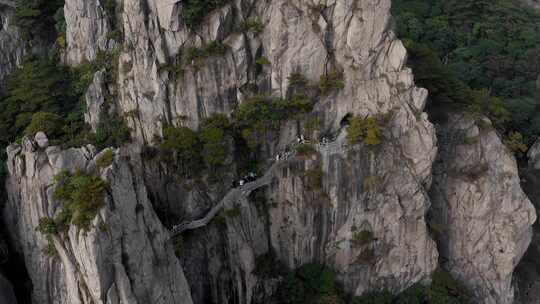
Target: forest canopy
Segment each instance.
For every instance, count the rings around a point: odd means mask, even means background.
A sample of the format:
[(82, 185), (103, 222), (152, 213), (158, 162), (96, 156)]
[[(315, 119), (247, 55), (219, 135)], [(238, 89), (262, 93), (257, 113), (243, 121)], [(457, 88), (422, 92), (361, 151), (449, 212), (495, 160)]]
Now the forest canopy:
[(491, 118), (499, 131), (504, 134), (515, 131), (522, 133), (526, 142), (530, 145), (540, 133), (540, 113), (538, 107), (538, 93), (537, 80), (540, 73), (540, 13), (511, 0), (434, 0), (430, 1), (414, 0), (393, 0), (393, 10), (398, 35), (404, 42), (410, 53), (409, 63), (413, 68), (417, 84), (430, 90), (430, 109), (446, 106), (450, 104), (475, 112), (480, 111)]

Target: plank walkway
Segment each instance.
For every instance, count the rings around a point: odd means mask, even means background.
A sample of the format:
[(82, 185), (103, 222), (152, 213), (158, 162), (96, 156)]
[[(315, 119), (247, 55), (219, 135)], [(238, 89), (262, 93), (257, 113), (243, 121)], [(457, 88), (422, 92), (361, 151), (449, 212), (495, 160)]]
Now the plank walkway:
[[(187, 230), (191, 230), (203, 227), (209, 224), (214, 217), (218, 215), (220, 211), (231, 203), (242, 197), (246, 197), (253, 191), (266, 185), (270, 184), (274, 176), (274, 172), (278, 165), (287, 160), (281, 160), (275, 162), (267, 171), (264, 176), (252, 182), (237, 188), (231, 189), (220, 202), (211, 209), (203, 218), (196, 220), (183, 222), (180, 224), (173, 227), (170, 234), (172, 238), (182, 233)], [(317, 144), (315, 146), (318, 152), (322, 154), (329, 155), (343, 153), (347, 148), (344, 137), (340, 136), (336, 141), (323, 145)]]

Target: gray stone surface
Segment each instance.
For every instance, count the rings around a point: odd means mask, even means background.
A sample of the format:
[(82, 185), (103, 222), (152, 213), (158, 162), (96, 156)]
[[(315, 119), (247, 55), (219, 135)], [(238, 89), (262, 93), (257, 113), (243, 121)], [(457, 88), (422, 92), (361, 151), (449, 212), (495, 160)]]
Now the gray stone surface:
[(434, 173), (434, 181), (432, 191), (432, 206), (433, 226), (437, 228), (439, 249), (444, 261), (443, 266), (466, 285), (474, 294), (478, 303), (495, 304), (511, 304), (514, 300), (513, 271), (524, 254), (531, 240), (532, 234), (532, 225), (536, 220), (535, 209), (521, 188), (515, 159), (511, 153), (503, 144), (489, 123), (479, 131), (473, 120), (464, 114), (450, 114), (448, 122), (440, 127), (440, 154)]
[(123, 151), (118, 151), (113, 165), (93, 174), (99, 175), (111, 185), (106, 197), (106, 203), (92, 223), (92, 228), (85, 233), (72, 226), (65, 235), (55, 235), (52, 239), (57, 255), (49, 257), (42, 250), (48, 245), (45, 237), (35, 230), (40, 218), (53, 217), (61, 210), (61, 204), (53, 199), (54, 183), (53, 176), (65, 170), (73, 172), (77, 170), (95, 170), (94, 161), (95, 152), (92, 147), (65, 150), (49, 147), (46, 151), (36, 150), (36, 143), (26, 138), (22, 146), (10, 146), (8, 166), (10, 175), (7, 182), (8, 201), (4, 216), (8, 228), (18, 250), (24, 254), (25, 263), (33, 283), (33, 303), (93, 303), (108, 303), (112, 304), (129, 303), (192, 303), (189, 289), (180, 264), (168, 239), (168, 232), (159, 221), (148, 199), (140, 174), (120, 155)]

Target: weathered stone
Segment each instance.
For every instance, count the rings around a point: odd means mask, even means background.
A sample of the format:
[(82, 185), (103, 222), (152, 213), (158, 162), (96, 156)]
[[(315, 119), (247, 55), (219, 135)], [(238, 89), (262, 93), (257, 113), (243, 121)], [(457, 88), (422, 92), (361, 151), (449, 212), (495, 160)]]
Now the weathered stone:
[(49, 141), (45, 133), (40, 131), (41, 132), (37, 132), (34, 138), (35, 141), (40, 148), (47, 148), (49, 144)]
[(182, 268), (168, 240), (168, 233), (156, 216), (148, 199), (141, 175), (125, 160), (119, 160), (98, 174), (110, 184), (106, 204), (92, 222), (92, 228), (84, 233), (72, 225), (66, 234), (52, 236), (51, 241), (56, 253), (52, 258), (42, 251), (47, 247), (47, 238), (35, 230), (41, 218), (55, 216), (62, 208), (62, 204), (53, 198), (54, 176), (63, 171), (88, 170), (88, 164), (94, 163), (95, 150), (91, 147), (78, 149), (58, 150), (48, 148), (46, 152), (34, 150), (29, 139), (24, 139), (28, 144), (23, 147), (11, 146), (8, 160), (10, 175), (7, 181), (8, 201), (4, 216), (8, 228), (17, 248), (25, 257), (25, 263), (33, 283), (33, 299), (35, 303), (108, 303), (112, 304), (129, 303), (191, 303), (190, 290), (184, 277)]
[(433, 204), (431, 211), (433, 219), (432, 226), (436, 228), (440, 253), (444, 261), (443, 267), (467, 286), (475, 296), (478, 303), (495, 304), (511, 304), (514, 299), (514, 289), (512, 283), (513, 271), (528, 247), (532, 236), (532, 225), (536, 220), (536, 213), (531, 203), (521, 188), (515, 159), (507, 148), (503, 145), (496, 132), (489, 127), (479, 131), (473, 120), (466, 115), (458, 114), (450, 114), (447, 122), (440, 126), (440, 154), (434, 173), (434, 181), (431, 194)]

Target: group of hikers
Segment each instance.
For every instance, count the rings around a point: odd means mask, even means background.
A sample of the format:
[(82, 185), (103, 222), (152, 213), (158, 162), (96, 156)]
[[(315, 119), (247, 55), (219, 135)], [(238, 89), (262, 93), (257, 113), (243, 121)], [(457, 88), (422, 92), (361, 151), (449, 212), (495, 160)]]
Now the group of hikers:
[[(254, 181), (258, 178), (257, 174), (253, 172), (249, 172), (248, 174), (238, 180), (233, 181), (233, 188), (240, 187), (246, 184)], [(284, 151), (278, 152), (274, 158), (276, 162), (283, 161), (288, 159), (295, 154), (288, 146)], [(303, 134), (297, 137), (297, 145), (309, 144), (311, 142), (305, 138)], [(322, 137), (318, 144), (320, 146), (324, 146), (332, 142), (326, 137)]]

